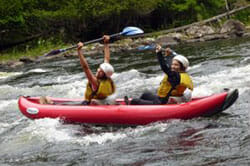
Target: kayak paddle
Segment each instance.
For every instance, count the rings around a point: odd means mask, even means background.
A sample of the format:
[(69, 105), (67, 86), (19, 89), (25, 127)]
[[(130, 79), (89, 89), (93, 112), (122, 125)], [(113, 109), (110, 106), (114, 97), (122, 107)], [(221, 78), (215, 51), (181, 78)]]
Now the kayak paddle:
[[(131, 36), (141, 34), (145, 33), (144, 32), (144, 31), (137, 27), (128, 26), (130, 27), (125, 27), (122, 32), (110, 35), (110, 38), (118, 36)], [(77, 48), (77, 45), (67, 48), (54, 50), (53, 50), (50, 52), (44, 55), (45, 56), (49, 56), (56, 55), (63, 52), (76, 48)], [(102, 40), (103, 40), (103, 38), (99, 38), (97, 39), (92, 40), (85, 42), (84, 41), (84, 45), (87, 45), (93, 43), (98, 42)]]
[[(141, 46), (137, 47), (137, 50), (142, 51), (151, 50), (155, 50), (156, 48), (156, 44), (153, 44), (149, 45)], [(173, 55), (176, 55), (174, 56), (178, 55), (174, 50), (170, 49)], [(165, 51), (167, 49), (162, 48), (161, 50)]]

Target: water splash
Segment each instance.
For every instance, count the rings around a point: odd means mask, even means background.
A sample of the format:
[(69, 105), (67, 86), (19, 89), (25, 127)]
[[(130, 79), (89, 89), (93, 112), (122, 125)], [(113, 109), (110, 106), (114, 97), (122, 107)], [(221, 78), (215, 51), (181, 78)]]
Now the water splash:
[(0, 80), (3, 79), (9, 78), (10, 77), (17, 76), (22, 74), (22, 72), (0, 72)]

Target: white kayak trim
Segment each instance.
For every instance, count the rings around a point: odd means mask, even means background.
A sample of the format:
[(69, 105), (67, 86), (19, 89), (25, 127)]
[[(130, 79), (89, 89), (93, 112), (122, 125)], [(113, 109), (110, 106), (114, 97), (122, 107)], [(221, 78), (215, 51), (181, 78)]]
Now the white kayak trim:
[(30, 114), (35, 115), (39, 113), (39, 109), (32, 107), (28, 107), (26, 110), (26, 112)]

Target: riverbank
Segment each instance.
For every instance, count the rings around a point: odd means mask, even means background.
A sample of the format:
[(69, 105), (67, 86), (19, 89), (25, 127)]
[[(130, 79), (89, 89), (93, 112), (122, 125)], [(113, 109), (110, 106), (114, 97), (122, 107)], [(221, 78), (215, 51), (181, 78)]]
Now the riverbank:
[[(213, 27), (205, 25), (194, 25), (184, 31), (180, 32), (176, 32), (168, 33), (164, 34), (163, 32), (157, 32), (145, 34), (135, 37), (122, 39), (110, 44), (111, 52), (124, 52), (139, 51), (138, 47), (152, 44), (159, 43), (164, 46), (168, 45), (170, 47), (175, 45), (189, 43), (204, 42), (214, 40), (228, 39), (232, 38), (243, 37), (250, 37), (250, 26), (246, 26), (242, 23), (236, 20), (228, 20), (220, 27)], [(38, 49), (33, 51), (33, 55), (25, 56), (25, 54), (16, 57), (16, 59), (6, 60), (0, 62), (0, 69), (3, 71), (16, 68), (25, 64), (30, 63), (38, 62), (60, 57), (64, 57), (77, 56), (76, 51), (72, 50), (65, 53), (54, 56), (46, 57), (41, 55), (42, 49)], [(99, 43), (95, 43), (84, 47), (85, 55), (101, 54), (103, 50), (103, 45)], [(53, 44), (48, 44), (46, 51), (50, 49), (52, 50), (54, 46)], [(68, 47), (61, 43), (59, 48), (63, 48)]]

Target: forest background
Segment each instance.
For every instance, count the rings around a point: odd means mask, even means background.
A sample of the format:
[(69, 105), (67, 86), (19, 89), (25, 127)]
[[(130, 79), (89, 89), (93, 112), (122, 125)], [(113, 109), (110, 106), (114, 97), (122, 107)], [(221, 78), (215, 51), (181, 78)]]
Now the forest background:
[[(58, 44), (59, 43), (75, 43), (78, 41), (85, 41), (101, 37), (104, 34), (108, 34), (120, 32), (125, 26), (136, 26), (141, 28), (147, 33), (181, 26), (206, 19), (239, 7), (250, 4), (249, 0), (121, 0), (44, 0), (0, 0), (0, 51), (8, 49), (12, 49), (21, 44), (26, 46), (20, 49), (30, 49), (36, 47), (43, 46), (48, 47), (48, 43)], [(250, 23), (250, 10), (245, 10), (234, 15), (233, 18), (243, 22), (247, 27)], [(31, 41), (34, 41), (29, 45), (26, 44)]]

